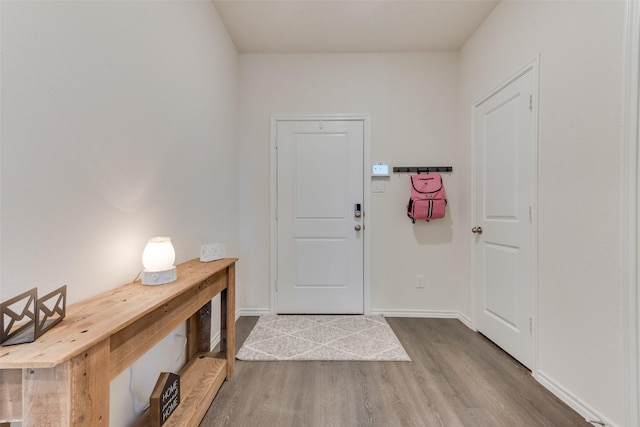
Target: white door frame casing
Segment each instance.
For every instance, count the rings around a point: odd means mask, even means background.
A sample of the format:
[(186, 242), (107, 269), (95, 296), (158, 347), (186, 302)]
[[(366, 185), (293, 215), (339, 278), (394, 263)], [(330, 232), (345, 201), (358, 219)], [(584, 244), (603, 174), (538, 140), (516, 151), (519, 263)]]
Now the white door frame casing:
[(627, 4), (625, 32), (625, 54), (623, 91), (624, 97), (624, 120), (621, 163), (623, 168), (621, 219), (623, 266), (623, 310), (625, 349), (624, 361), (625, 383), (625, 425), (638, 425), (640, 421), (640, 287), (639, 279), (638, 258), (640, 251), (640, 96), (640, 4), (635, 0), (629, 0)]
[(364, 136), (363, 147), (363, 203), (364, 251), (363, 266), (364, 292), (363, 296), (364, 314), (371, 314), (371, 187), (371, 181), (369, 173), (371, 169), (371, 137), (370, 114), (272, 114), (270, 120), (270, 279), (270, 314), (277, 314), (277, 291), (276, 287), (277, 281), (277, 224), (276, 220), (277, 204), (277, 152), (276, 148), (277, 136), (277, 122), (282, 121), (359, 121), (363, 122)]
[[(533, 376), (536, 377), (538, 361), (538, 264), (538, 159), (539, 85), (539, 54), (537, 56), (472, 104), (471, 109), (471, 175), (472, 179), (471, 222), (476, 221), (477, 212), (476, 207), (477, 196), (476, 191), (476, 154), (477, 144), (475, 128), (477, 123), (476, 108), (529, 71), (533, 73), (533, 97), (532, 101), (533, 123), (532, 150), (534, 154), (531, 159), (532, 163), (533, 183), (531, 206), (532, 260), (532, 305), (531, 309), (532, 317), (533, 351), (531, 368)], [(476, 235), (469, 232), (470, 237), (472, 292), (472, 328), (477, 331), (477, 306), (476, 302), (477, 294), (475, 239)]]

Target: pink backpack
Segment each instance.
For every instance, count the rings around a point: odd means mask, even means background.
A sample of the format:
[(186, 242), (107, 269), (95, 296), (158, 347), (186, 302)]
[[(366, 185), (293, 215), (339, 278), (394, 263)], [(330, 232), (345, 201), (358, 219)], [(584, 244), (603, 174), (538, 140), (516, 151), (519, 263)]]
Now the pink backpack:
[(414, 224), (416, 220), (428, 220), (438, 218), (443, 218), (445, 215), (445, 208), (447, 203), (445, 190), (440, 173), (426, 173), (424, 174), (416, 174), (411, 176), (411, 196), (407, 208), (407, 214), (413, 221)]

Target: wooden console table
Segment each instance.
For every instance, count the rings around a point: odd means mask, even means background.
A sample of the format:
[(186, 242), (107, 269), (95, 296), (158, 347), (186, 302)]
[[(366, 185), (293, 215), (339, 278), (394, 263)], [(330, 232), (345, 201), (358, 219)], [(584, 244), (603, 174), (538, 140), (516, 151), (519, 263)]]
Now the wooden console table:
[[(187, 320), (187, 363), (181, 374), (181, 403), (164, 426), (182, 425), (191, 426), (199, 423), (224, 380), (230, 378), (234, 370), (235, 344), (235, 263), (238, 259), (226, 259), (205, 263), (196, 259), (177, 266), (178, 279), (174, 282), (158, 286), (143, 286), (137, 281), (67, 307), (65, 319), (33, 343), (24, 344), (0, 348), (0, 427), (5, 426), (11, 421), (21, 421), (23, 427), (40, 426), (109, 426), (110, 382), (130, 365), (183, 322)], [(221, 309), (220, 354), (210, 353), (211, 327), (211, 301), (217, 294), (221, 294)]]

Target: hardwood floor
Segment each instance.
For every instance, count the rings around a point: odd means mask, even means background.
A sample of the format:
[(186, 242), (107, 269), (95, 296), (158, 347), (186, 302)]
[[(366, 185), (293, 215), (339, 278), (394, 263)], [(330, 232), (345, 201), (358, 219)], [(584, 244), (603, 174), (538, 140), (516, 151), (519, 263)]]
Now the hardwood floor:
[[(470, 330), (458, 320), (447, 319), (386, 318), (412, 359), (412, 362), (328, 362), (324, 361), (252, 362), (237, 361), (234, 377), (223, 385), (200, 426), (268, 427), (409, 426), (423, 427), (438, 426), (523, 426), (592, 426), (580, 416), (545, 389), (532, 378), (529, 371), (481, 335)], [(236, 324), (238, 349), (242, 345), (258, 317), (241, 317)]]

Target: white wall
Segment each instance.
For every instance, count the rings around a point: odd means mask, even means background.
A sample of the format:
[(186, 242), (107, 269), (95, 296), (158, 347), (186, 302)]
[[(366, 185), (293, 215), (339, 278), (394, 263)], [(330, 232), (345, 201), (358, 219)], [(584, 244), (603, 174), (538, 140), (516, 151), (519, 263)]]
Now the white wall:
[[(372, 309), (419, 315), (460, 312), (471, 317), (469, 241), (470, 216), (470, 104), (541, 52), (540, 149), (539, 378), (581, 407), (614, 424), (623, 425), (623, 397), (620, 247), (620, 151), (623, 2), (502, 2), (460, 53), (301, 55), (240, 55), (239, 59), (210, 2), (0, 2), (1, 6), (1, 116), (0, 301), (37, 285), (42, 293), (68, 283), (70, 304), (132, 280), (140, 269), (140, 255), (147, 238), (163, 233), (172, 236), (179, 262), (198, 256), (201, 242), (226, 242), (230, 256), (240, 256), (238, 306), (249, 311), (269, 310), (269, 118), (271, 114), (370, 113), (372, 121), (372, 161), (398, 165), (452, 165), (455, 171), (444, 176), (450, 203), (446, 219), (412, 226), (403, 211), (409, 192), (407, 174), (391, 176), (384, 193), (372, 193), (372, 207), (365, 207), (372, 220)], [(183, 357), (180, 329), (143, 360), (112, 383), (112, 425), (127, 425), (141, 402), (133, 402), (129, 391), (129, 374), (140, 401), (158, 372)], [(425, 274), (427, 289), (415, 290), (415, 274)], [(236, 82), (240, 88), (236, 116)]]
[[(201, 243), (225, 242), (230, 256), (236, 253), (237, 198), (235, 137), (237, 54), (211, 2), (156, 2), (134, 1), (108, 2), (2, 2), (1, 228), (0, 301), (36, 286), (42, 294), (67, 283), (69, 304), (133, 280), (141, 268), (140, 256), (148, 238), (157, 235), (171, 235), (179, 263), (198, 256)], [(180, 330), (112, 383), (111, 425), (126, 426), (144, 403), (160, 371), (179, 365), (184, 353)], [(128, 390), (131, 374), (133, 378), (131, 388), (140, 400), (133, 402)]]
[[(307, 54), (276, 55), (240, 54), (239, 139), (240, 161), (240, 233), (243, 259), (249, 264), (243, 282), (247, 286), (238, 294), (238, 305), (249, 310), (269, 310), (269, 149), (270, 114), (307, 114), (362, 113), (371, 115), (371, 162), (385, 162), (392, 166), (453, 165), (454, 172), (443, 176), (450, 202), (446, 219), (412, 225), (405, 212), (409, 193), (409, 174), (394, 175), (386, 183), (386, 192), (372, 194), (372, 206), (365, 206), (366, 215), (370, 215), (372, 226), (366, 233), (372, 241), (372, 310), (419, 315), (444, 311), (451, 314), (459, 311), (461, 282), (468, 278), (468, 235), (460, 232), (459, 159), (468, 146), (458, 146), (456, 129), (457, 57), (457, 53), (409, 53), (405, 54)], [(416, 290), (415, 274), (425, 274), (426, 289)]]
[[(621, 255), (621, 155), (623, 35), (625, 5), (623, 1), (574, 2), (510, 1), (501, 3), (462, 49), (460, 57), (460, 120), (464, 150), (462, 196), (466, 201), (470, 196), (470, 110), (471, 104), (540, 53), (539, 194), (539, 346), (538, 379), (570, 401), (584, 414), (603, 419), (613, 425), (623, 425), (624, 415)], [(471, 313), (471, 290), (467, 289), (462, 307), (465, 313)], [(465, 216), (465, 229), (471, 225)]]

